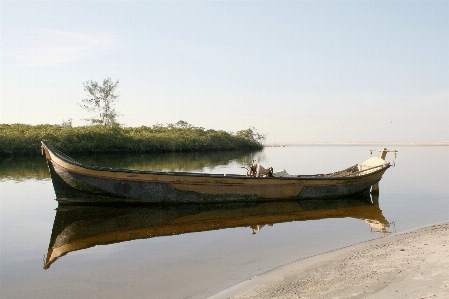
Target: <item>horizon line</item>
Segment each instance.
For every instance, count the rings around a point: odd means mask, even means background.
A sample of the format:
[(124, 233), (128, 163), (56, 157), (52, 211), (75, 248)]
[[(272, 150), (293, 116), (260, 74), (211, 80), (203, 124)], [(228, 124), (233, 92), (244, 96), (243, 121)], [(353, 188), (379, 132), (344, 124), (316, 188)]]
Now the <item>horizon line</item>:
[(345, 145), (352, 145), (356, 146), (369, 145), (392, 145), (415, 146), (449, 146), (449, 141), (443, 141), (441, 142), (295, 142), (291, 143), (279, 142), (274, 142), (265, 144), (264, 146), (268, 147), (285, 146), (289, 146), (304, 145), (308, 146), (313, 145), (330, 145), (334, 146)]

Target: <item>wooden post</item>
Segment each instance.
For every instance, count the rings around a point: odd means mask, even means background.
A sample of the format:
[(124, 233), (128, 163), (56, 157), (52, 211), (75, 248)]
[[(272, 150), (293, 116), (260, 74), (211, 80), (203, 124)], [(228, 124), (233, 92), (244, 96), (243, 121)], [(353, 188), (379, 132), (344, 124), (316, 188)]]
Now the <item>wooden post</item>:
[(372, 185), (371, 189), (371, 193), (374, 194), (379, 194), (379, 183), (375, 183), (377, 184)]
[(384, 161), (386, 157), (388, 151), (387, 148), (384, 148), (382, 152), (381, 157)]

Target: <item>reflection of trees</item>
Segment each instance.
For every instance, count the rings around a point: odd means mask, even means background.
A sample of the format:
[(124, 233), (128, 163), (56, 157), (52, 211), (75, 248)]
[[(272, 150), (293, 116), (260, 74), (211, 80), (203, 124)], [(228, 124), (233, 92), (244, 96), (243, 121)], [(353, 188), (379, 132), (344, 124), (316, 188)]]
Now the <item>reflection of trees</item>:
[[(259, 164), (263, 164), (266, 160), (266, 156), (264, 152), (262, 151), (256, 151), (252, 153), (252, 157), (250, 161), (255, 160), (255, 163)], [(270, 166), (268, 165), (263, 165), (266, 166)]]
[(0, 158), (0, 180), (17, 180), (36, 179), (41, 180), (50, 178), (49, 171), (44, 157), (40, 156), (34, 157), (16, 157)]
[[(242, 165), (250, 165), (253, 158), (261, 161), (261, 151), (222, 151), (220, 152), (200, 152), (178, 153), (150, 154), (139, 154), (125, 155), (121, 154), (105, 155), (72, 155), (73, 158), (83, 164), (119, 168), (124, 168), (142, 170), (167, 171), (198, 171), (206, 167), (213, 169), (214, 168), (221, 165), (227, 165), (232, 162)], [(7, 179), (19, 180), (30, 179), (38, 179), (38, 180), (50, 178), (48, 169), (43, 156), (35, 157), (13, 157), (0, 159), (0, 180)]]

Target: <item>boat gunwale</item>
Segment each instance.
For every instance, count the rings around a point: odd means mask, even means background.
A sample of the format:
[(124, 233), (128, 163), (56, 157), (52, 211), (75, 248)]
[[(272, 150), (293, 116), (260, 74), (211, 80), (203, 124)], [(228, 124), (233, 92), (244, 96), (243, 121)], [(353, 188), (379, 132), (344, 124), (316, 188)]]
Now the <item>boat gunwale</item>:
[[(99, 166), (87, 165), (79, 162), (53, 147), (47, 144), (45, 140), (41, 140), (41, 145), (59, 159), (66, 163), (83, 168), (87, 170), (106, 172), (144, 174), (148, 174), (160, 176), (175, 176), (198, 177), (213, 178), (234, 179), (257, 180), (289, 180), (293, 181), (304, 180), (355, 180), (367, 177), (372, 176), (387, 169), (391, 166), (389, 162), (352, 173), (349, 175), (336, 177), (332, 177), (332, 175), (358, 165), (358, 163), (343, 170), (324, 174), (302, 175), (298, 175), (282, 177), (253, 177), (237, 174), (216, 174), (192, 172), (169, 172), (145, 170), (141, 170), (117, 168)], [(380, 169), (361, 175), (357, 175), (358, 173), (365, 172), (376, 168)], [(61, 166), (57, 162), (52, 159), (46, 159)], [(67, 169), (67, 171), (74, 172), (71, 170)]]

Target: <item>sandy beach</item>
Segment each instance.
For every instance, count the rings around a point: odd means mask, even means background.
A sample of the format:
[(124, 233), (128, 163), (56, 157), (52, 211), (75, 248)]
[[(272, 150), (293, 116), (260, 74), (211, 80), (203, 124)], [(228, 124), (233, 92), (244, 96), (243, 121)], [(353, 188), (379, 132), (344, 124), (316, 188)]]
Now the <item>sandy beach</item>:
[(380, 238), (290, 263), (254, 277), (250, 280), (241, 283), (210, 298), (216, 299), (227, 298), (238, 299), (261, 298), (432, 298), (449, 298), (449, 221), (429, 226)]

